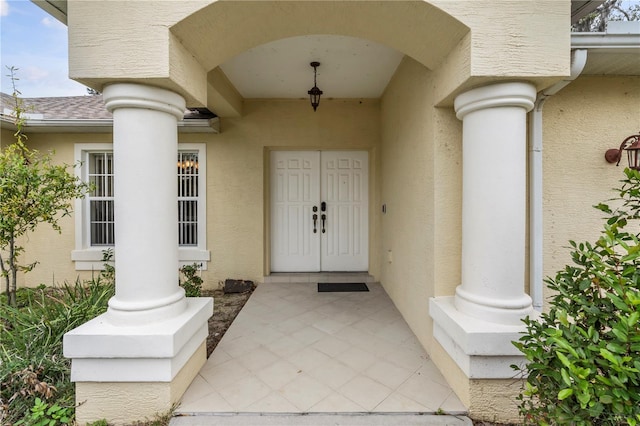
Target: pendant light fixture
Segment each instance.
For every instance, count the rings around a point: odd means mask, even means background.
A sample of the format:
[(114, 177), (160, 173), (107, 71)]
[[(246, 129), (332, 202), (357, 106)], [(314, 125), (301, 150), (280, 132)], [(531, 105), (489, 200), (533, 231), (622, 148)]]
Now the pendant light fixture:
[(308, 92), (310, 99), (311, 105), (315, 112), (319, 105), (321, 96), (324, 92), (318, 88), (316, 80), (317, 76), (317, 68), (320, 64), (319, 62), (315, 61), (310, 63), (310, 66), (314, 68), (314, 85)]

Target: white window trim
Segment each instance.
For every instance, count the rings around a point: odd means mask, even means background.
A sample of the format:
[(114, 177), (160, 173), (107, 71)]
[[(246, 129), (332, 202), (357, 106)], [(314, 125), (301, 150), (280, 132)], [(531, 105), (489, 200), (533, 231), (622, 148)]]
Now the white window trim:
[[(207, 232), (206, 217), (206, 169), (206, 143), (180, 143), (177, 148), (181, 151), (197, 151), (199, 164), (198, 187), (203, 189), (199, 192), (198, 213), (198, 245), (194, 247), (179, 247), (179, 266), (197, 263), (202, 265), (202, 270), (206, 270), (210, 257), (210, 252), (207, 248), (206, 236)], [(71, 259), (75, 264), (75, 270), (100, 270), (104, 269), (103, 252), (110, 248), (106, 246), (100, 246), (91, 247), (89, 243), (89, 221), (87, 220), (89, 199), (85, 198), (75, 200), (75, 249), (71, 253)], [(86, 166), (89, 154), (95, 152), (113, 151), (113, 145), (108, 143), (82, 143), (74, 145), (74, 157), (76, 163), (81, 162), (83, 166), (75, 168), (76, 176), (86, 183), (88, 177), (88, 170)], [(114, 258), (116, 254), (114, 250)]]

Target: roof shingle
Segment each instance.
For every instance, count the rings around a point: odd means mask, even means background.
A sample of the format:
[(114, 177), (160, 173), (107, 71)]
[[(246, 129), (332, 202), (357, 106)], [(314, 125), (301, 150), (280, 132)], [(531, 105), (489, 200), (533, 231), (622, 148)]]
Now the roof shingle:
[[(93, 95), (89, 96), (53, 97), (25, 98), (21, 98), (27, 114), (41, 114), (43, 119), (47, 120), (78, 119), (111, 119), (112, 115), (105, 107), (102, 95)], [(0, 92), (0, 113), (4, 115), (9, 115), (6, 111), (13, 111), (15, 106), (15, 102), (12, 96)]]

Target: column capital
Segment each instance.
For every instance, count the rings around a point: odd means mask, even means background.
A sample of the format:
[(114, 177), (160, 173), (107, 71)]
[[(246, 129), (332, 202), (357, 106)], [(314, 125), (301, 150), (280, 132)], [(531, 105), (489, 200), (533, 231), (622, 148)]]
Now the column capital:
[(169, 90), (152, 86), (133, 83), (115, 83), (106, 86), (103, 91), (103, 96), (106, 107), (109, 112), (113, 112), (115, 109), (124, 108), (135, 108), (155, 110), (167, 113), (173, 115), (179, 120), (183, 119), (186, 106), (184, 98), (180, 95)]
[(457, 118), (462, 120), (469, 113), (479, 110), (498, 107), (522, 107), (528, 112), (533, 108), (537, 93), (534, 85), (526, 82), (509, 82), (493, 84), (473, 89), (472, 89), (457, 96), (454, 101), (454, 107)]

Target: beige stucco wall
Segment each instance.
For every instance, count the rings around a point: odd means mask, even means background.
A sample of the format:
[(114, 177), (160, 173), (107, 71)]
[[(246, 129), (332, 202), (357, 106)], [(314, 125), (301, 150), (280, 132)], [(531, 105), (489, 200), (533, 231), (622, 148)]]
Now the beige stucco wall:
[(183, 394), (206, 362), (206, 345), (204, 341), (196, 350), (191, 357), (170, 382), (76, 382), (76, 420), (78, 425), (84, 425), (103, 419), (109, 419), (109, 424), (118, 425), (130, 425), (132, 420), (141, 421), (148, 421), (156, 416), (166, 415), (174, 405), (178, 403)]
[(570, 33), (567, 29), (570, 18), (570, 0), (543, 0), (532, 2), (505, 0), (483, 0), (474, 2), (443, 0), (434, 0), (430, 2), (471, 28), (471, 76), (499, 76), (504, 75), (540, 77), (566, 74), (569, 69), (569, 57), (566, 53), (570, 46)]
[(386, 204), (387, 212), (381, 218), (381, 280), (386, 290), (422, 344), (428, 348), (432, 332), (432, 324), (427, 312), (428, 298), (434, 295), (434, 261), (435, 257), (434, 234), (435, 222), (434, 195), (435, 176), (434, 121), (432, 73), (422, 65), (409, 58), (404, 58), (382, 99), (382, 144), (381, 148), (382, 182), (381, 202)]
[(615, 196), (611, 188), (617, 187), (623, 176), (623, 165), (627, 163), (624, 157), (620, 167), (607, 163), (604, 158), (605, 151), (610, 148), (617, 148), (626, 137), (637, 133), (640, 128), (640, 77), (583, 77), (579, 78), (545, 103), (543, 112), (544, 128), (543, 164), (544, 172), (544, 260), (544, 276), (552, 276), (571, 261), (567, 241), (596, 241), (603, 224), (603, 213), (591, 207)]
[(14, 132), (11, 131), (7, 129), (1, 129), (0, 132), (0, 148), (4, 147), (15, 140), (13, 136)]
[(434, 108), (434, 74), (411, 58), (404, 58), (382, 99), (382, 141), (381, 150), (382, 180), (381, 203), (387, 204), (387, 213), (381, 216), (381, 280), (386, 290), (424, 347), (429, 351), (432, 339), (432, 321), (428, 314), (428, 297), (452, 295), (460, 281), (461, 226), (461, 184), (462, 172), (461, 155), (462, 127), (452, 108)]
[[(265, 197), (268, 173), (265, 169), (270, 149), (339, 149), (367, 150), (370, 154), (370, 223), (379, 222), (379, 148), (380, 108), (378, 100), (323, 100), (321, 109), (314, 113), (306, 100), (276, 101), (245, 101), (245, 114), (243, 118), (221, 120), (221, 134), (179, 134), (179, 143), (207, 143), (207, 246), (211, 253), (211, 261), (203, 275), (206, 287), (215, 287), (219, 281), (229, 278), (249, 279), (260, 282), (269, 268), (265, 260), (268, 252), (268, 229), (265, 224), (265, 209), (269, 209)], [(89, 277), (91, 272), (77, 272), (70, 256), (75, 244), (73, 216), (61, 220), (64, 233), (60, 234), (43, 225), (25, 239), (26, 251), (25, 260), (41, 262), (33, 271), (21, 278), (22, 283), (29, 286), (75, 280), (76, 276)], [(48, 134), (34, 133), (29, 135), (30, 147), (44, 151), (54, 148), (56, 161), (74, 164), (74, 143), (111, 143), (112, 134)], [(379, 274), (378, 228), (372, 224), (370, 234), (370, 272), (375, 275)]]
[(234, 1), (134, 2), (113, 1), (100, 3), (68, 1), (70, 73), (71, 77), (100, 90), (109, 81), (144, 81), (178, 91), (193, 105), (207, 105), (213, 98), (207, 96), (207, 74), (228, 59), (257, 45), (283, 38), (309, 34), (341, 34), (373, 40), (401, 51), (434, 71), (445, 61), (448, 65), (436, 88), (436, 100), (451, 103), (453, 93), (496, 79), (530, 77), (540, 86), (546, 86), (569, 71), (569, 0), (551, 0), (527, 2), (505, 0), (476, 2), (437, 0), (430, 2), (402, 1), (363, 2), (359, 1), (326, 2), (322, 1), (273, 1), (251, 2)]
[[(208, 147), (208, 181), (209, 185), (208, 206), (208, 240), (212, 258), (210, 275), (213, 279), (240, 278), (259, 280), (268, 269), (265, 259), (268, 246), (268, 230), (265, 224), (265, 210), (269, 207), (262, 201), (268, 188), (266, 165), (269, 149), (315, 149), (334, 150), (339, 149), (366, 150), (370, 151), (370, 220), (375, 222), (378, 209), (374, 205), (377, 189), (375, 184), (377, 153), (379, 142), (379, 101), (323, 100), (320, 108), (314, 114), (307, 101), (245, 101), (243, 118), (236, 119), (226, 119), (221, 122), (222, 134), (213, 137)], [(377, 236), (373, 233), (370, 237), (370, 268), (375, 275), (378, 256), (375, 243)]]
[(524, 385), (523, 380), (515, 378), (503, 379), (470, 379), (453, 360), (436, 339), (430, 346), (430, 355), (436, 366), (445, 376), (448, 383), (464, 405), (469, 408), (469, 414), (474, 420), (496, 422), (503, 424), (520, 424), (522, 420), (518, 411), (518, 402), (515, 398), (520, 392)]
[[(62, 234), (56, 231), (47, 224), (39, 224), (35, 231), (20, 239), (20, 243), (25, 247), (25, 252), (21, 260), (22, 265), (38, 261), (38, 265), (30, 272), (19, 276), (17, 285), (33, 287), (40, 284), (51, 285), (61, 284), (65, 282), (73, 283), (78, 276), (83, 279), (91, 277), (91, 271), (77, 273), (71, 260), (71, 252), (75, 247), (74, 215), (60, 218), (59, 224), (62, 229)], [(69, 134), (57, 134), (31, 133), (27, 127), (25, 131), (28, 137), (27, 143), (30, 148), (43, 152), (54, 152), (53, 161), (57, 164), (67, 164), (69, 173), (75, 173), (74, 166), (74, 143), (111, 143), (112, 139), (110, 134), (83, 134), (79, 133)]]

